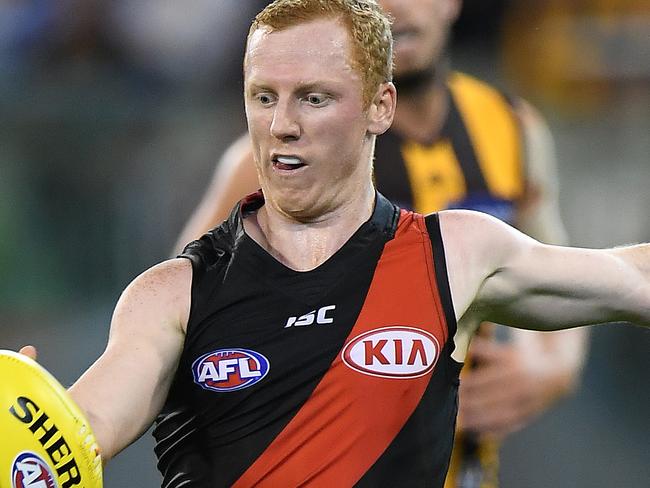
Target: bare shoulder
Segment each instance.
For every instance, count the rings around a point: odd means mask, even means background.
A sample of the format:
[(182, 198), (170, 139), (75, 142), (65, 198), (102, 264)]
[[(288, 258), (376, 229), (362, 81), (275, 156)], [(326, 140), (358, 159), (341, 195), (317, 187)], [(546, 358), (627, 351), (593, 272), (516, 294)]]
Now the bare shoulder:
[(489, 215), (484, 213), (471, 210), (443, 210), (438, 213), (441, 225), (445, 227), (448, 232), (459, 232), (464, 228), (468, 228), (479, 223), (484, 223), (495, 219)]
[(484, 279), (498, 269), (512, 262), (519, 257), (524, 256), (532, 249), (539, 246), (539, 242), (506, 223), (488, 214), (480, 212), (467, 210), (450, 210), (440, 212), (440, 223), (447, 260), (464, 270), (468, 268), (474, 269), (480, 279)]
[(506, 253), (509, 245), (509, 239), (516, 231), (505, 223), (487, 214), (469, 210), (447, 210), (439, 213), (440, 224), (446, 256), (452, 268), (469, 269), (475, 270), (477, 277), (485, 277), (498, 264), (501, 253)]
[(524, 242), (532, 239), (500, 220), (488, 214), (470, 210), (446, 210), (439, 212), (440, 225), (444, 241), (450, 243), (454, 246), (471, 246), (476, 248), (489, 247), (492, 253), (498, 250), (499, 245), (508, 247), (517, 241)]
[(165, 318), (164, 322), (179, 325), (184, 330), (189, 313), (191, 294), (192, 270), (191, 262), (187, 259), (177, 258), (162, 262), (146, 270), (132, 281), (123, 292), (115, 311), (114, 319), (118, 319), (122, 315), (127, 315), (131, 317), (143, 316)]
[(457, 319), (463, 317), (472, 306), (484, 282), (498, 270), (506, 266), (528, 249), (536, 242), (507, 224), (485, 213), (467, 210), (447, 210), (439, 213), (441, 231), (447, 264), (449, 283)]
[(174, 294), (187, 290), (187, 286), (191, 284), (192, 270), (191, 263), (188, 259), (176, 258), (164, 261), (151, 267), (134, 279), (127, 289), (143, 293), (164, 294)]

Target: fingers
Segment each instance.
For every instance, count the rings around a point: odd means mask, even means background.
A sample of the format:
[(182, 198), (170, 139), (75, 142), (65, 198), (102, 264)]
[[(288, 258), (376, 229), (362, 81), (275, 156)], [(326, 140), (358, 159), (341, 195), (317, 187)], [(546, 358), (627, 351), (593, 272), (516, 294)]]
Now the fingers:
[(511, 388), (496, 388), (486, 394), (471, 395), (461, 395), (459, 417), (459, 423), (462, 429), (473, 431), (483, 435), (488, 434), (498, 436), (502, 436), (520, 429), (534, 418), (539, 411), (534, 400), (535, 396), (530, 394), (518, 386)]
[(528, 361), (529, 356), (518, 349), (516, 345), (499, 343), (485, 338), (477, 337), (472, 341), (471, 354), (476, 366), (461, 377), (459, 411), (459, 424), (462, 429), (470, 430), (482, 435), (501, 437), (520, 429), (532, 421), (549, 403), (543, 374), (537, 361)]
[(459, 422), (459, 428), (462, 430), (477, 433), (481, 439), (490, 439), (499, 441), (511, 434), (520, 430), (527, 426), (530, 422), (531, 417), (515, 409), (501, 409), (492, 411), (485, 415), (458, 417), (466, 419)]
[(19, 351), (19, 353), (29, 357), (34, 360), (38, 359), (37, 358), (37, 351), (35, 347), (31, 345), (26, 345), (28, 346), (23, 346)]
[(493, 339), (486, 338), (479, 336), (475, 336), (472, 340), (469, 350), (469, 356), (473, 362), (480, 363), (497, 361), (503, 358), (504, 354), (508, 352), (512, 347), (508, 344), (500, 343)]

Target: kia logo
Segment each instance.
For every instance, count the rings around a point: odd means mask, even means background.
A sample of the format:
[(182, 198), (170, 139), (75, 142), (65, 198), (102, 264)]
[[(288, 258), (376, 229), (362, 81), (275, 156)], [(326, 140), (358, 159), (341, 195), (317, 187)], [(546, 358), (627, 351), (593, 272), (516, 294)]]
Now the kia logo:
[(343, 362), (352, 369), (364, 374), (387, 378), (406, 379), (420, 377), (432, 371), (438, 358), (440, 349), (437, 339), (430, 333), (417, 328), (404, 326), (390, 326), (369, 331), (357, 336), (346, 344), (341, 355)]

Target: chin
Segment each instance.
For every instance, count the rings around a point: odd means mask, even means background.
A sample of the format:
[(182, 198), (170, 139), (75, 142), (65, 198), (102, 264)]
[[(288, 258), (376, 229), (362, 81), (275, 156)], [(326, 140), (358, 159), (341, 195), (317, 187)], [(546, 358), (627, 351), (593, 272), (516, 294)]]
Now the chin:
[(321, 221), (329, 215), (333, 208), (333, 202), (323, 198), (313, 197), (311, 198), (291, 201), (280, 207), (283, 212), (294, 220), (304, 223), (313, 223)]
[(285, 190), (272, 194), (272, 199), (274, 206), (283, 213), (293, 218), (306, 218), (312, 216), (315, 212), (318, 206), (315, 198), (309, 194), (309, 190)]
[(281, 207), (282, 212), (287, 216), (296, 221), (306, 223), (318, 220), (322, 214), (318, 207), (314, 206), (302, 205), (291, 206)]

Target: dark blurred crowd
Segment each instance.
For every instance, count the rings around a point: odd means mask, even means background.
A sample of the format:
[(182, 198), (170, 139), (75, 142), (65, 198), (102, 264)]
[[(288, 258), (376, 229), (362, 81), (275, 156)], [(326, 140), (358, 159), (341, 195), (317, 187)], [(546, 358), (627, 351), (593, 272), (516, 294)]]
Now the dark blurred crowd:
[(167, 0), (5, 0), (0, 5), (0, 52), (4, 74), (59, 67), (66, 64), (92, 63), (105, 69), (127, 73), (133, 83), (172, 82), (213, 84), (231, 80), (233, 61), (241, 51), (241, 42), (251, 17), (266, 2), (253, 0), (197, 0), (188, 4)]
[(182, 221), (196, 199), (176, 193), (178, 188), (201, 187), (191, 169), (213, 164), (223, 143), (244, 128), (239, 103), (240, 65), (247, 24), (263, 2), (231, 0), (196, 0), (189, 4), (168, 0), (11, 0), (0, 2), (0, 134), (0, 228), (1, 300), (6, 305), (29, 301), (32, 306), (46, 305), (76, 293), (91, 295), (121, 287), (134, 270), (164, 257)]

